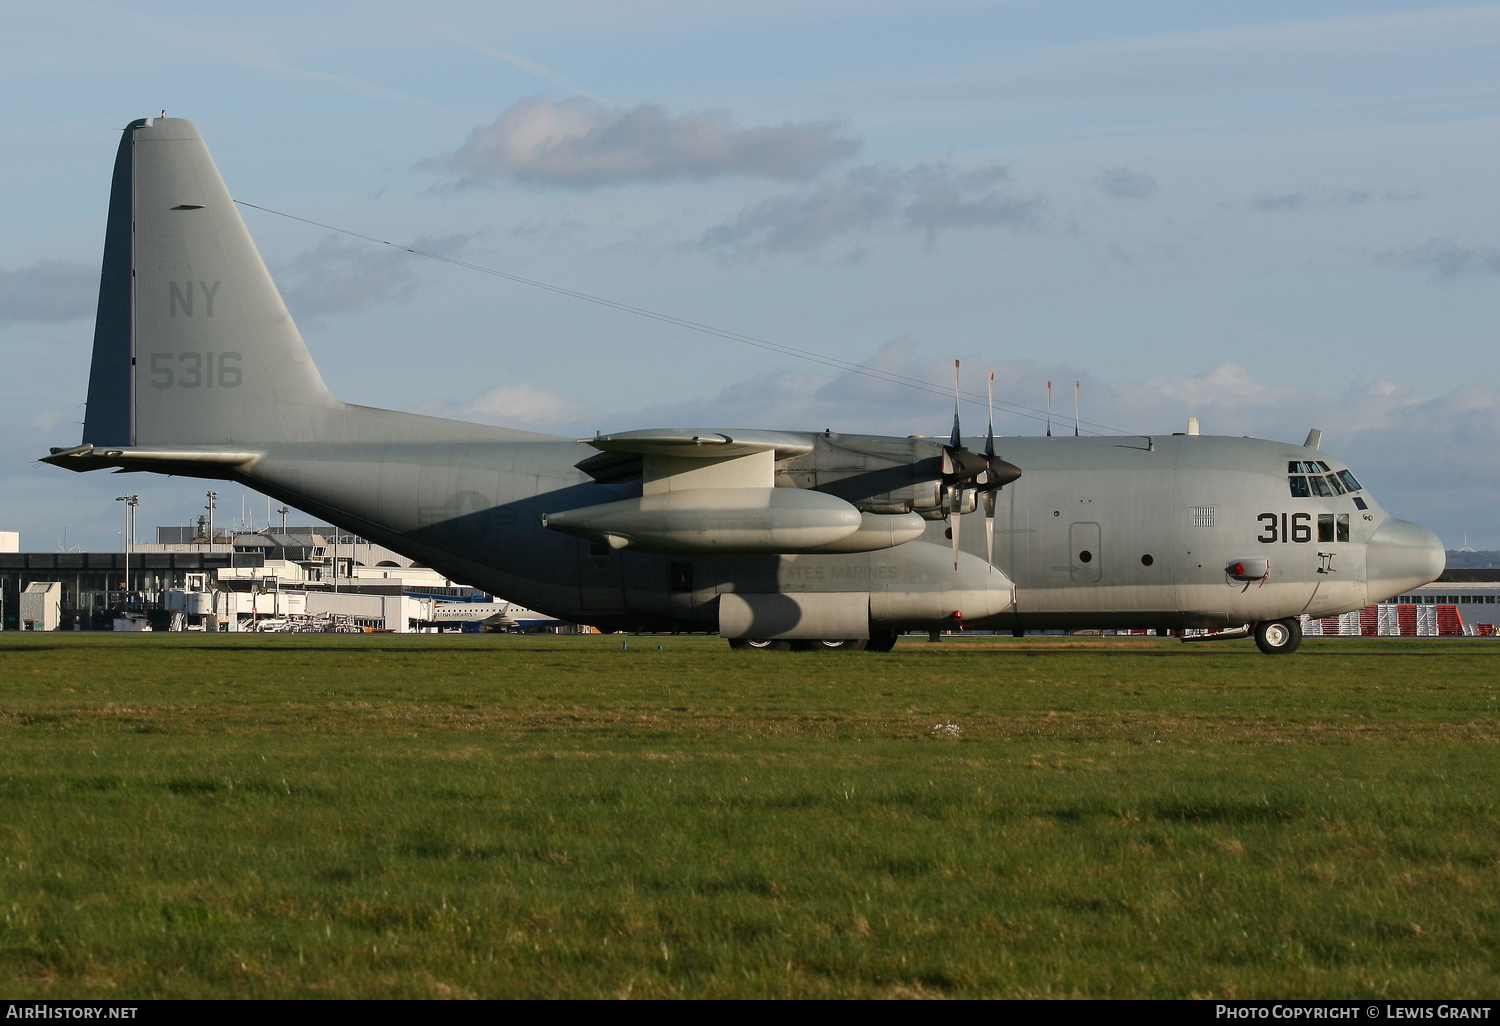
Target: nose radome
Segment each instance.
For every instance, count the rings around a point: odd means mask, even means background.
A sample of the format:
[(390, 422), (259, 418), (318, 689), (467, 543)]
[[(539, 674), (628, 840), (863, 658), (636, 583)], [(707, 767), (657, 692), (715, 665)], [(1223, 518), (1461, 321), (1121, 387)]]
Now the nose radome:
[(1445, 568), (1445, 552), (1441, 543), (1433, 532), (1417, 524), (1397, 519), (1389, 519), (1378, 528), (1368, 543), (1366, 552), (1369, 601), (1378, 602), (1436, 580)]

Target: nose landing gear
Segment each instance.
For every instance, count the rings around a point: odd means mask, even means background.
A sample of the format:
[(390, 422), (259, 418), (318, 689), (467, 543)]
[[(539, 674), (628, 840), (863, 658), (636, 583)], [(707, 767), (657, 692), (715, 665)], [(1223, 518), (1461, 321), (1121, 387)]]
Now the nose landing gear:
[(1288, 654), (1297, 650), (1303, 638), (1300, 619), (1294, 618), (1276, 620), (1258, 623), (1254, 628), (1255, 643), (1264, 654)]

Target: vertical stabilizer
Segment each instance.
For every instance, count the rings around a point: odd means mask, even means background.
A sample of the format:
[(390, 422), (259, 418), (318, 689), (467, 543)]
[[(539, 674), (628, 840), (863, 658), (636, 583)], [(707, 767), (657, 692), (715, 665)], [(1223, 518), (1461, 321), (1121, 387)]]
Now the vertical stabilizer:
[(310, 439), (342, 405), (328, 392), (196, 128), (186, 120), (161, 118), (138, 120), (126, 128), (116, 160), (104, 257), (84, 441), (96, 445), (223, 445)]

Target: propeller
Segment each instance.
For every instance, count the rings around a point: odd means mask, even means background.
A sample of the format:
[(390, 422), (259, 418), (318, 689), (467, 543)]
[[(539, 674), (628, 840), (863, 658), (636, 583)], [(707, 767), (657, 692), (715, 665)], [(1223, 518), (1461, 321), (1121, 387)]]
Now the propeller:
[(989, 467), (993, 467), (996, 456), (994, 444), (993, 415), (993, 393), (994, 373), (989, 371), (987, 380), (988, 426), (984, 456), (988, 465), (985, 475), (983, 496), (986, 524), (987, 561), (993, 568), (994, 538), (994, 528), (997, 487), (993, 488), (989, 487), (991, 474)]
[(961, 518), (964, 511), (966, 487), (972, 487), (984, 497), (988, 559), (993, 566), (993, 540), (996, 491), (1022, 475), (1020, 469), (999, 458), (995, 452), (993, 422), (993, 372), (988, 377), (989, 422), (984, 453), (973, 453), (963, 444), (960, 426), (959, 401), (959, 383), (960, 361), (955, 360), (955, 408), (953, 425), (948, 445), (944, 447), (942, 471), (948, 482), (949, 506), (947, 518), (952, 545), (954, 569), (958, 569)]

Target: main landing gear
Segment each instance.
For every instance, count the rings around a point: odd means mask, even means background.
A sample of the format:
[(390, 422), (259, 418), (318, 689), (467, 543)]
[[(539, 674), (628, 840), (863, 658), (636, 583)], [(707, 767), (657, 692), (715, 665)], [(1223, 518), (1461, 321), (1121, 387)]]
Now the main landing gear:
[(1294, 618), (1257, 623), (1254, 628), (1254, 639), (1260, 650), (1266, 654), (1288, 654), (1297, 650), (1303, 638), (1300, 619)]
[(883, 653), (891, 651), (896, 641), (896, 633), (872, 631), (869, 639), (827, 640), (788, 640), (733, 638), (727, 641), (733, 650), (770, 651), (784, 652), (789, 651), (867, 651)]

